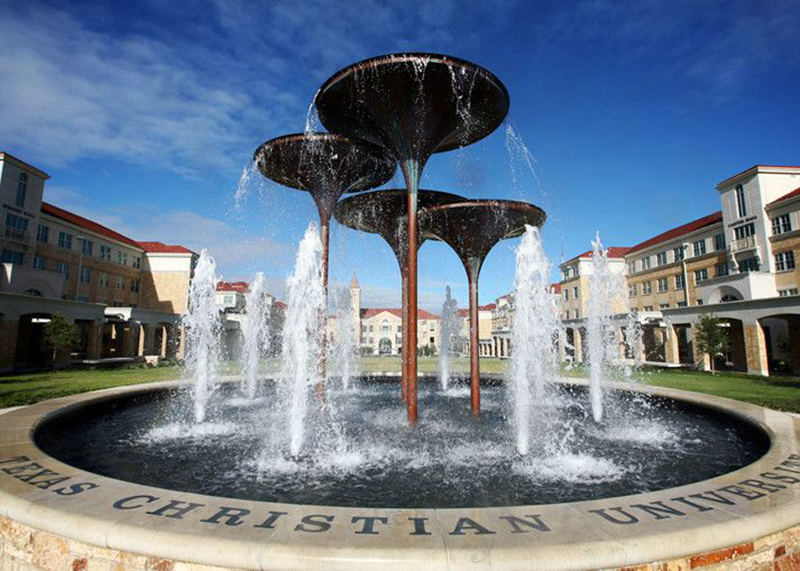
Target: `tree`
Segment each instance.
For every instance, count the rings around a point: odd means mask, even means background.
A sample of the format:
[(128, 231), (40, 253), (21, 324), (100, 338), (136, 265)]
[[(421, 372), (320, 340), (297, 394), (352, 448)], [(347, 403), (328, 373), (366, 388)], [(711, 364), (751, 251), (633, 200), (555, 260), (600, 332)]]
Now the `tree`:
[(60, 314), (55, 314), (48, 323), (44, 324), (44, 335), (46, 343), (52, 348), (52, 355), (53, 367), (56, 367), (58, 355), (70, 350), (78, 344), (79, 340), (79, 336), (76, 326)]
[(711, 314), (702, 314), (695, 324), (696, 332), (696, 342), (700, 351), (710, 356), (712, 374), (715, 373), (715, 357), (717, 354), (724, 353), (729, 349), (730, 341), (729, 334), (727, 328), (722, 325), (722, 321)]

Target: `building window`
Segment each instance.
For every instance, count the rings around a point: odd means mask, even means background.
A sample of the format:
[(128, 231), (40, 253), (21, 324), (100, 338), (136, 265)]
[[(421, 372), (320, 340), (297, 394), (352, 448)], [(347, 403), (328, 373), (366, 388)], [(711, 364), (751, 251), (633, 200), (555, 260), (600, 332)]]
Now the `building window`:
[(797, 296), (798, 294), (798, 288), (789, 288), (787, 289), (778, 290), (778, 292), (780, 297)]
[(787, 232), (791, 232), (791, 223), (790, 216), (788, 213), (777, 217), (772, 218), (772, 231), (773, 235), (778, 235)]
[(575, 319), (579, 319), (579, 317), (580, 313), (578, 309), (575, 309), (574, 312), (574, 317)]
[(695, 284), (699, 284), (707, 280), (708, 278), (708, 270), (704, 268), (704, 269), (697, 270), (694, 272), (695, 276)]
[(115, 289), (118, 290), (123, 291), (124, 289), (124, 281), (123, 277), (119, 276), (117, 276), (115, 280)]
[(635, 297), (637, 293), (637, 287), (635, 284), (629, 286), (629, 297)]
[(90, 268), (86, 267), (82, 267), (81, 269), (80, 276), (80, 282), (85, 284), (89, 284), (91, 281), (91, 272)]
[(669, 303), (663, 303), (659, 305), (659, 307), (661, 310), (665, 309), (669, 309), (670, 305)]
[(642, 291), (643, 295), (650, 295), (652, 292), (652, 282), (648, 281), (642, 283)]
[(49, 240), (49, 226), (39, 224), (37, 231), (37, 241), (44, 243), (47, 243)]
[(706, 254), (706, 244), (704, 239), (702, 240), (698, 240), (693, 243), (693, 248), (694, 256), (701, 256)]
[(791, 270), (795, 268), (795, 263), (794, 258), (793, 251), (787, 251), (781, 252), (775, 254), (776, 271), (786, 271)]
[(573, 287), (573, 295), (574, 299), (578, 299), (579, 297), (579, 290), (577, 286)]
[(726, 261), (722, 263), (716, 265), (716, 276), (725, 276), (729, 275), (729, 267)]
[(682, 246), (678, 246), (680, 247), (675, 247), (673, 250), (674, 260), (675, 262), (682, 261), (684, 258), (684, 247)]
[(108, 275), (104, 272), (99, 273), (98, 282), (99, 287), (108, 287), (109, 284)]
[(17, 188), (16, 199), (15, 203), (18, 208), (24, 208), (26, 196), (28, 176), (25, 172), (19, 174)]
[(40, 270), (45, 268), (45, 260), (43, 256), (38, 256), (38, 255), (33, 258), (35, 259), (34, 260), (33, 265), (34, 269), (40, 269)]
[(140, 283), (138, 279), (134, 279), (132, 280), (131, 281), (131, 291), (134, 292), (139, 292)]
[(678, 290), (683, 290), (685, 287), (685, 279), (683, 274), (680, 274), (675, 276), (675, 289)]
[(117, 263), (121, 265), (126, 265), (127, 263), (127, 253), (122, 251), (123, 250), (117, 250)]
[(699, 305), (703, 305), (703, 300), (701, 299), (697, 299), (696, 301), (696, 305), (701, 306)]
[(757, 258), (754, 257), (741, 260), (738, 265), (739, 273), (744, 273), (756, 271), (759, 271), (760, 267), (760, 264)]
[(646, 270), (650, 269), (650, 258), (649, 256), (641, 259), (641, 266), (643, 271)]
[(28, 225), (28, 219), (23, 217), (8, 213), (7, 212), (6, 219), (5, 237), (17, 241), (27, 241), (26, 236)]
[(93, 241), (84, 239), (82, 242), (82, 254), (87, 256), (91, 256), (93, 251)]
[(134, 256), (132, 262), (132, 267), (135, 269), (140, 269), (141, 267), (141, 257), (137, 256)]
[(70, 234), (62, 231), (59, 232), (58, 245), (59, 247), (67, 249), (72, 249), (72, 239), (74, 237)]
[(681, 301), (677, 302), (677, 307), (687, 307), (687, 305), (686, 301)]
[(11, 250), (4, 249), (2, 253), (2, 263), (8, 263), (22, 265), (23, 263), (23, 253)]
[(569, 299), (569, 289), (565, 287), (564, 296), (565, 301), (568, 301)]
[(735, 190), (736, 194), (738, 217), (741, 218), (747, 216), (746, 204), (743, 186), (741, 184), (737, 185)]
[(666, 250), (661, 252), (656, 253), (656, 265), (658, 266), (662, 266), (667, 264), (667, 254)]
[(57, 267), (57, 271), (62, 275), (65, 280), (69, 278), (69, 269), (70, 267), (68, 263), (64, 262), (58, 262)]
[(99, 256), (100, 258), (105, 260), (110, 261), (111, 257), (111, 247), (103, 244), (101, 244), (100, 247), (99, 252)]
[(755, 235), (755, 227), (754, 223), (750, 223), (745, 225), (738, 227), (734, 229), (735, 239), (738, 240), (749, 237)]
[(718, 251), (722, 251), (726, 249), (725, 237), (723, 233), (719, 233), (714, 236), (715, 250)]
[(658, 291), (661, 292), (666, 292), (668, 289), (668, 283), (667, 278), (659, 278), (657, 282)]
[(389, 332), (390, 330), (390, 326), (388, 320), (384, 319), (381, 324), (381, 332)]
[(632, 274), (635, 273), (635, 262), (632, 261), (627, 263), (627, 272), (628, 274)]
[(644, 306), (644, 311), (653, 311), (653, 306), (649, 305), (648, 306)]

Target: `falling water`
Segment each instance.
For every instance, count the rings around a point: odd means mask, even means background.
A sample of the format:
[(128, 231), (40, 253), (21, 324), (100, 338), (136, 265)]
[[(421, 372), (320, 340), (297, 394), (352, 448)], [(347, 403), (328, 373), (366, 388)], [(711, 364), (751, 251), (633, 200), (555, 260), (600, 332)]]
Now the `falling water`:
[(183, 322), (186, 332), (186, 374), (193, 382), (193, 404), (195, 421), (199, 423), (204, 421), (209, 398), (218, 381), (218, 366), (220, 354), (220, 323), (219, 314), (215, 301), (215, 291), (218, 280), (215, 271), (215, 260), (208, 255), (207, 251), (203, 249), (198, 260), (189, 290), (188, 312), (183, 316)]
[(317, 225), (312, 222), (307, 229), (298, 249), (294, 271), (287, 280), (287, 308), (283, 330), (282, 365), (280, 380), (281, 407), (289, 413), (288, 423), (291, 455), (297, 457), (303, 445), (305, 420), (311, 387), (322, 382), (320, 363), (324, 318), (324, 294), (321, 267), (321, 255), (322, 247)]
[(619, 361), (619, 343), (617, 339), (617, 329), (613, 320), (615, 315), (626, 313), (626, 298), (623, 294), (624, 284), (621, 272), (615, 272), (610, 268), (608, 260), (608, 251), (604, 249), (598, 232), (592, 244), (593, 252), (592, 258), (593, 272), (589, 282), (589, 290), (587, 324), (587, 355), (589, 364), (590, 397), (593, 419), (599, 423), (603, 417), (603, 385), (612, 376), (612, 370)]
[(352, 378), (358, 375), (358, 354), (357, 335), (355, 317), (355, 311), (352, 294), (347, 288), (335, 292), (332, 300), (336, 317), (336, 325), (333, 340), (329, 345), (328, 362), (328, 375), (340, 377), (343, 389), (348, 389)]
[(456, 300), (451, 297), (451, 290), (448, 285), (446, 288), (446, 297), (442, 307), (440, 353), (438, 363), (440, 381), (442, 390), (447, 390), (450, 379), (450, 353), (453, 337), (459, 334), (461, 327), (461, 321), (458, 314), (458, 304)]
[(545, 401), (547, 386), (557, 377), (558, 357), (554, 340), (558, 338), (561, 326), (549, 289), (550, 262), (544, 254), (539, 229), (528, 225), (516, 255), (516, 270), (514, 286), (514, 297), (515, 311), (511, 330), (513, 351), (509, 371), (509, 381), (513, 423), (515, 428), (517, 451), (524, 456), (529, 453), (532, 424), (543, 419), (533, 409)]
[(241, 371), (243, 390), (249, 399), (253, 399), (256, 395), (258, 384), (258, 375), (260, 362), (268, 347), (270, 332), (269, 328), (271, 307), (270, 298), (266, 291), (266, 286), (263, 272), (257, 272), (246, 298), (246, 313), (242, 323), (243, 349), (241, 361)]

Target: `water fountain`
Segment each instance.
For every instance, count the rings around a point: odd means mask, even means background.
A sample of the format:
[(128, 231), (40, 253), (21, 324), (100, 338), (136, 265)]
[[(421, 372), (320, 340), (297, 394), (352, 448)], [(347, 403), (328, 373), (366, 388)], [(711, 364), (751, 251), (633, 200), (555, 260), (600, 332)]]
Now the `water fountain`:
[(449, 385), (450, 377), (450, 356), (453, 337), (459, 335), (461, 322), (458, 312), (458, 303), (451, 295), (450, 286), (446, 286), (446, 291), (445, 300), (442, 307), (440, 333), (440, 351), (438, 363), (438, 371), (442, 390), (447, 390)]
[(525, 202), (502, 200), (476, 200), (427, 207), (421, 210), (420, 219), (429, 231), (452, 247), (461, 260), (466, 272), (469, 284), (470, 348), (470, 375), (471, 409), (473, 414), (480, 414), (480, 379), (478, 313), (478, 281), (481, 268), (489, 252), (500, 240), (518, 236), (529, 226), (540, 226), (545, 220), (545, 213), (539, 208)]
[[(194, 386), (170, 383), (122, 388), (44, 402), (0, 416), (0, 519), (4, 556), (59, 557), (53, 568), (122, 564), (135, 569), (168, 568), (174, 563), (232, 568), (408, 569), (497, 568), (627, 568), (657, 564), (685, 568), (738, 556), (737, 564), (765, 562), (780, 551), (800, 553), (800, 421), (782, 413), (726, 399), (666, 389), (607, 383), (601, 401), (617, 422), (593, 421), (597, 391), (585, 383), (560, 380), (553, 346), (560, 326), (547, 286), (549, 271), (538, 230), (545, 213), (528, 203), (468, 199), (419, 189), (419, 175), (430, 154), (466, 145), (492, 133), (508, 111), (508, 96), (499, 79), (476, 65), (443, 55), (403, 54), (365, 60), (334, 75), (315, 96), (321, 123), (354, 145), (369, 145), (381, 176), (364, 173), (372, 187), (392, 175), (385, 154), (402, 163), (407, 189), (362, 193), (336, 203), (330, 193), (358, 187), (339, 181), (322, 194), (321, 227), (331, 212), (346, 225), (382, 236), (391, 245), (406, 279), (406, 412), (398, 406), (396, 378), (376, 375), (345, 389), (331, 382), (324, 401), (312, 407), (312, 387), (323, 383), (325, 232), (312, 224), (305, 234), (289, 284), (281, 372), (256, 388), (256, 399), (207, 398), (212, 390), (224, 397), (238, 395), (239, 385), (215, 384), (214, 264), (204, 253), (195, 273), (186, 335)], [(467, 420), (462, 394), (416, 383), (416, 250), (424, 239), (444, 239), (458, 252), (470, 279), (473, 324), (480, 264), (497, 240), (523, 233), (514, 284), (513, 358), (505, 384), (481, 387), (473, 332), (470, 394), (474, 416)], [(310, 165), (315, 161), (284, 159), (278, 143), (262, 147), (256, 156), (261, 172), (280, 180), (276, 165)], [(177, 433), (164, 428), (191, 409), (194, 431)], [(315, 134), (294, 135), (302, 148)], [(423, 421), (416, 424), (418, 399), (426, 412)], [(608, 296), (598, 283), (591, 296)], [(339, 152), (324, 152), (326, 159), (339, 160)], [(295, 180), (290, 186), (318, 188)]]
[[(408, 348), (412, 347), (409, 336), (410, 326), (408, 314), (408, 248), (411, 241), (407, 239), (407, 203), (405, 190), (391, 189), (361, 194), (346, 198), (337, 204), (334, 214), (337, 221), (346, 226), (361, 231), (380, 235), (391, 248), (398, 262), (401, 276), (402, 302), (402, 370), (401, 393), (403, 400), (407, 399), (410, 360)], [(417, 190), (417, 204), (421, 207), (463, 201), (463, 197), (446, 192), (429, 190)], [(423, 229), (418, 227), (418, 236), (414, 242), (418, 248), (429, 238), (437, 239)]]
[(271, 339), (271, 333), (269, 329), (271, 318), (271, 307), (267, 292), (265, 279), (263, 272), (258, 272), (250, 285), (246, 298), (246, 304), (247, 312), (242, 323), (242, 330), (243, 346), (241, 362), (241, 372), (243, 391), (249, 399), (254, 399), (258, 390), (259, 374), (259, 368), (262, 357), (266, 355)]
[[(315, 96), (315, 103), (321, 123), (331, 131), (371, 142), (384, 148), (400, 164), (407, 187), (407, 233), (408, 238), (406, 291), (404, 296), (408, 323), (405, 346), (417, 348), (417, 308), (418, 194), (420, 178), (425, 165), (431, 155), (471, 144), (489, 135), (501, 124), (509, 109), (508, 93), (500, 80), (490, 72), (470, 62), (448, 56), (429, 54), (410, 53), (388, 55), (365, 60), (342, 69), (326, 81)], [(417, 351), (410, 351), (405, 355), (408, 363), (403, 373), (406, 378), (408, 419), (414, 424), (417, 419)]]
[(202, 422), (205, 418), (208, 401), (219, 380), (218, 375), (220, 322), (214, 295), (218, 281), (215, 271), (216, 266), (214, 261), (204, 249), (198, 260), (189, 292), (189, 310), (183, 320), (187, 338), (186, 363), (186, 374), (193, 387), (193, 402), (194, 418), (196, 422)]

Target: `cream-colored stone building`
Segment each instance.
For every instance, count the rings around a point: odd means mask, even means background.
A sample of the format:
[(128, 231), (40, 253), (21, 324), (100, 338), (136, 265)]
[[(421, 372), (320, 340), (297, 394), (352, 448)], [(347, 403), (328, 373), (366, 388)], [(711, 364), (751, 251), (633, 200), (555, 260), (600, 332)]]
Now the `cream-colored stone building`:
[[(717, 366), (759, 374), (800, 374), (800, 276), (795, 260), (800, 248), (800, 166), (757, 165), (721, 181), (716, 187), (722, 209), (647, 239), (616, 255), (615, 264), (623, 259), (629, 302), (643, 328), (644, 360), (674, 366), (709, 366), (709, 358), (695, 350), (692, 326), (702, 314), (712, 313), (721, 319), (730, 336), (731, 348), (727, 355), (717, 357)], [(565, 323), (576, 360), (582, 360), (581, 342), (586, 308), (576, 300), (586, 298), (590, 276), (585, 279), (579, 263), (576, 276), (570, 271), (576, 267), (574, 260), (562, 264), (562, 299)], [(570, 291), (573, 299), (564, 297)]]
[(61, 314), (77, 326), (80, 342), (70, 355), (75, 361), (96, 362), (102, 359), (128, 359), (146, 355), (175, 356), (181, 352), (181, 337), (178, 323), (188, 304), (188, 288), (197, 254), (181, 246), (172, 246), (157, 242), (138, 242), (103, 225), (43, 201), (47, 173), (4, 152), (0, 152), (0, 205), (3, 209), (0, 231), (2, 254), (0, 278), (0, 373), (48, 366), (51, 355), (44, 342), (43, 327), (56, 314)]

